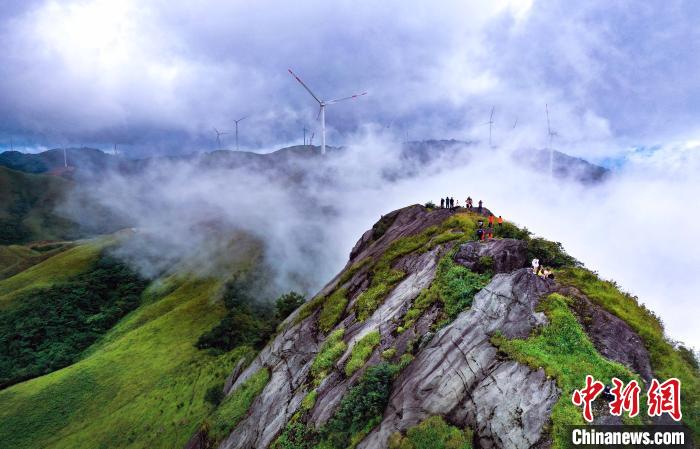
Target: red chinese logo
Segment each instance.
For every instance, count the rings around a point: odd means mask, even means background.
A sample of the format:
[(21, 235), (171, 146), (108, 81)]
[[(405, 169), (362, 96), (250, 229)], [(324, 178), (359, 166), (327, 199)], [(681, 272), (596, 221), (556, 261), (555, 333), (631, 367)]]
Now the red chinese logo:
[(638, 415), (639, 411), (639, 394), (641, 389), (636, 380), (632, 380), (625, 387), (623, 382), (616, 378), (612, 378), (613, 387), (610, 392), (614, 399), (609, 403), (610, 413), (616, 416), (621, 416), (623, 411), (629, 412), (629, 417), (634, 417)]
[[(621, 416), (626, 410), (631, 418), (639, 415), (640, 405), (639, 396), (642, 388), (636, 380), (632, 380), (626, 385), (620, 379), (612, 378), (612, 388), (606, 386), (601, 382), (595, 380), (591, 375), (586, 375), (586, 386), (579, 390), (574, 390), (572, 397), (573, 404), (577, 406), (583, 406), (583, 417), (588, 422), (593, 422), (592, 404), (601, 393), (609, 403), (610, 415)], [(647, 392), (648, 416), (660, 416), (667, 412), (675, 421), (680, 421), (682, 417), (680, 398), (681, 382), (678, 378), (672, 378), (662, 383), (653, 378)]]
[(680, 395), (681, 381), (676, 378), (672, 378), (660, 384), (656, 379), (653, 379), (648, 390), (648, 412), (649, 416), (660, 416), (664, 413), (668, 413), (675, 421), (681, 421), (682, 415), (680, 401)]
[(572, 401), (574, 405), (579, 406), (583, 405), (583, 415), (585, 420), (589, 422), (593, 422), (592, 403), (596, 398), (604, 389), (604, 384), (598, 381), (594, 381), (594, 378), (590, 375), (586, 375), (586, 387), (580, 390), (576, 390), (573, 392)]

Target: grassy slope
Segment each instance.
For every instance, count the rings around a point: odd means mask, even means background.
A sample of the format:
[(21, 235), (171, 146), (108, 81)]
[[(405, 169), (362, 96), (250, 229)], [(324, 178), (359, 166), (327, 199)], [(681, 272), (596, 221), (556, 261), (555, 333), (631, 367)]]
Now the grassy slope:
[(680, 379), (682, 383), (681, 397), (683, 412), (683, 420), (692, 430), (696, 438), (700, 438), (700, 375), (665, 338), (662, 324), (656, 316), (642, 305), (635, 298), (620, 291), (616, 284), (599, 279), (593, 272), (580, 268), (563, 269), (556, 275), (559, 282), (577, 287), (590, 299), (629, 324), (631, 328), (641, 336), (649, 353), (651, 363), (655, 376), (662, 382), (672, 377)]
[(90, 241), (58, 254), (14, 276), (0, 281), (0, 308), (8, 306), (17, 295), (30, 289), (46, 287), (68, 279), (85, 271), (97, 258), (101, 250), (115, 241), (111, 238), (107, 237)]
[(82, 360), (71, 366), (48, 375), (19, 384), (0, 392), (0, 447), (23, 448), (163, 448), (182, 447), (211, 408), (203, 399), (207, 389), (223, 380), (236, 360), (248, 351), (242, 348), (217, 357), (196, 349), (194, 344), (199, 336), (218, 322), (225, 312), (222, 304), (211, 299), (220, 291), (218, 282), (211, 280), (187, 280), (174, 289), (166, 289), (163, 298), (153, 298), (123, 320)]
[(75, 237), (74, 223), (60, 217), (54, 213), (55, 208), (62, 200), (64, 194), (70, 187), (70, 182), (64, 179), (52, 176), (23, 173), (0, 166), (0, 232), (0, 243), (9, 244), (40, 240), (51, 240)]
[(71, 247), (70, 243), (54, 243), (56, 244), (38, 245), (0, 245), (0, 280), (6, 279), (27, 269), (32, 266), (41, 262)]
[(539, 304), (538, 309), (546, 313), (550, 321), (548, 325), (536, 331), (527, 339), (518, 339), (508, 340), (501, 336), (492, 337), (492, 342), (511, 357), (535, 369), (543, 367), (547, 375), (555, 378), (562, 394), (552, 411), (552, 448), (564, 448), (568, 439), (567, 425), (580, 425), (585, 424), (581, 414), (581, 409), (573, 405), (571, 398), (574, 389), (581, 388), (585, 385), (585, 378), (588, 374), (610, 386), (612, 377), (617, 377), (626, 383), (633, 378), (639, 379), (625, 367), (618, 363), (610, 361), (599, 354), (569, 308), (568, 299), (557, 294), (553, 294)]

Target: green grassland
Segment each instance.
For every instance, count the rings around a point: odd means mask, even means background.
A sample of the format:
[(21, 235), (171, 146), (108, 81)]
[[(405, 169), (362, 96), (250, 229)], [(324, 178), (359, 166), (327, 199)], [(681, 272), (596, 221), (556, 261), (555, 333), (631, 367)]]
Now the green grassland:
[(71, 278), (86, 271), (97, 258), (103, 249), (116, 241), (111, 237), (94, 239), (55, 255), (9, 278), (0, 280), (0, 309), (10, 306), (14, 298), (32, 289), (48, 287)]
[(55, 213), (56, 206), (60, 204), (71, 185), (70, 181), (58, 177), (25, 173), (12, 170), (0, 165), (0, 244), (11, 244), (42, 240), (57, 240), (77, 238), (75, 223)]
[[(221, 280), (201, 279), (181, 274), (155, 282), (144, 292), (140, 306), (124, 318), (72, 365), (43, 376), (0, 390), (0, 448), (165, 448), (182, 447), (214, 407), (204, 400), (208, 388), (221, 384), (239, 358), (249, 357), (252, 350), (246, 347), (215, 353), (195, 348), (198, 338), (218, 323), (227, 312), (223, 302), (218, 299), (222, 290)], [(0, 305), (9, 306), (23, 294), (68, 280), (88, 270), (111, 239), (100, 239), (80, 245), (52, 257), (13, 277), (0, 281)]]

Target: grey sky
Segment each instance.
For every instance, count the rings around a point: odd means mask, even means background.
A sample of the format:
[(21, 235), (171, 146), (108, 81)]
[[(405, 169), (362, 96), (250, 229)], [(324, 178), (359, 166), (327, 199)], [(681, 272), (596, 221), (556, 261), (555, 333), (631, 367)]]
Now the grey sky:
[(526, 0), (418, 2), (405, 1), (371, 2), (272, 2), (127, 0), (5, 2), (0, 20), (0, 133), (30, 145), (105, 144), (116, 141), (154, 150), (213, 148), (213, 127), (230, 129), (234, 117), (254, 114), (240, 129), (245, 148), (271, 148), (300, 140), (302, 126), (316, 127), (314, 101), (288, 76), (287, 67), (293, 67), (321, 97), (331, 98), (368, 90), (368, 97), (328, 109), (329, 142), (345, 144), (361, 126), (372, 123), (413, 139), (434, 138), (484, 139), (484, 123), (492, 105), (496, 106), (495, 135), (502, 141), (518, 118), (518, 138), (543, 145), (544, 104), (549, 102), (562, 149), (591, 158), (612, 154), (629, 145), (650, 145), (696, 137), (700, 83), (694, 75), (700, 70), (700, 32), (696, 27), (700, 6), (693, 1), (547, 2)]

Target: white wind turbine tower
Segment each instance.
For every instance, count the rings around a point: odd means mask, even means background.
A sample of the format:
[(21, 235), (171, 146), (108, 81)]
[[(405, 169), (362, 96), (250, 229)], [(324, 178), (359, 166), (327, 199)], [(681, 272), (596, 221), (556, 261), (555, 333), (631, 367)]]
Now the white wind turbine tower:
[(248, 117), (249, 116), (245, 116), (233, 121), (235, 122), (235, 134), (236, 148), (237, 152), (239, 150), (238, 135), (238, 123)]
[(214, 128), (216, 135), (217, 146), (220, 151), (221, 149), (221, 143), (220, 136), (223, 135), (228, 134), (228, 132), (222, 132), (215, 128)]
[(64, 146), (63, 150), (64, 160), (64, 167), (68, 167), (67, 160), (67, 150)]
[(546, 104), (546, 114), (548, 130), (549, 144), (549, 163), (550, 179), (553, 179), (553, 144), (552, 146), (553, 137), (557, 136), (557, 133), (551, 129), (549, 114), (548, 109), (548, 104)]
[(290, 69), (288, 69), (289, 73), (302, 85), (319, 104), (320, 108), (319, 110), (319, 114), (321, 121), (321, 154), (325, 155), (326, 142), (325, 135), (325, 109), (326, 105), (331, 104), (337, 103), (343, 101), (357, 98), (363, 96), (367, 94), (367, 92), (362, 93), (350, 96), (332, 100), (327, 101), (319, 99), (299, 77)]
[(490, 115), (489, 121), (483, 124), (488, 124), (489, 126), (489, 147), (493, 149), (492, 140), (492, 126), (494, 123), (494, 119), (493, 121), (495, 110), (495, 106), (493, 106)]

